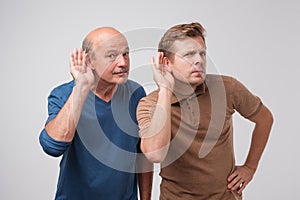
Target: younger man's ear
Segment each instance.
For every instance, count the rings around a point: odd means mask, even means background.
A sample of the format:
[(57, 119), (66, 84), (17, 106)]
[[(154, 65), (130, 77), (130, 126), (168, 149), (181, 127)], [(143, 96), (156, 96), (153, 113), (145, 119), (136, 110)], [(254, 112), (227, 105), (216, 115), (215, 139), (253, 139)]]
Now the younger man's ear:
[(172, 68), (170, 64), (171, 64), (171, 60), (170, 62), (169, 58), (165, 57), (163, 57), (162, 63), (165, 70), (171, 73), (172, 73)]
[(163, 63), (161, 63), (165, 66), (168, 66), (170, 62), (168, 58), (167, 57), (163, 57)]

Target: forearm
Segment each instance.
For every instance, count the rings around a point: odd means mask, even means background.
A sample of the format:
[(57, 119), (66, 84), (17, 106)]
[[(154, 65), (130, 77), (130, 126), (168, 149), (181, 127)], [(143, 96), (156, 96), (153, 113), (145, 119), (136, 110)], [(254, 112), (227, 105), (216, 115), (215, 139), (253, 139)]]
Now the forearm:
[(263, 104), (260, 110), (255, 116), (248, 119), (256, 124), (252, 134), (251, 144), (247, 158), (243, 166), (237, 166), (231, 175), (227, 178), (228, 184), (228, 188), (233, 191), (237, 191), (240, 195), (242, 192), (252, 179), (258, 166), (259, 161), (261, 157), (267, 143), (273, 122), (273, 118), (271, 113)]
[(150, 200), (151, 198), (152, 189), (153, 175), (153, 171), (149, 171), (151, 172), (139, 173), (138, 176), (138, 181), (139, 187), (140, 199), (143, 200)]
[(149, 162), (144, 156), (145, 155), (142, 155), (138, 158), (140, 158), (137, 162), (137, 171), (140, 172), (136, 175), (138, 175), (138, 182), (140, 197), (141, 200), (150, 200), (151, 198), (152, 189), (153, 175), (153, 163)]
[(168, 146), (170, 142), (171, 136), (171, 97), (172, 93), (168, 89), (162, 88), (159, 92), (157, 103), (152, 116), (150, 125), (142, 136), (141, 143), (141, 148), (143, 152), (150, 161), (155, 162), (162, 162), (165, 157), (168, 150)]
[(246, 166), (255, 171), (257, 168), (260, 159), (262, 155), (268, 140), (271, 129), (273, 123), (273, 119), (272, 115), (269, 110), (265, 107), (263, 107), (261, 112), (264, 114), (259, 118), (261, 118), (258, 122), (257, 120), (255, 127), (253, 131), (250, 149), (245, 163)]
[(64, 105), (55, 118), (50, 121), (46, 124), (45, 129), (49, 136), (58, 141), (69, 142), (73, 139), (78, 121), (79, 119), (84, 102), (87, 96), (89, 91), (88, 87), (82, 84), (78, 83), (73, 87), (73, 91)]

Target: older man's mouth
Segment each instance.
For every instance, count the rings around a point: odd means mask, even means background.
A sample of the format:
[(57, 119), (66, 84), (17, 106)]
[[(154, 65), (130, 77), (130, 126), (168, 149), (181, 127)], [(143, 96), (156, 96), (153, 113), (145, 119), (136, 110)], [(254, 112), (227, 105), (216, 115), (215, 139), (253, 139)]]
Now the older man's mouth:
[(127, 69), (123, 69), (121, 70), (115, 71), (111, 74), (118, 75), (116, 74), (121, 74), (128, 73), (128, 70)]

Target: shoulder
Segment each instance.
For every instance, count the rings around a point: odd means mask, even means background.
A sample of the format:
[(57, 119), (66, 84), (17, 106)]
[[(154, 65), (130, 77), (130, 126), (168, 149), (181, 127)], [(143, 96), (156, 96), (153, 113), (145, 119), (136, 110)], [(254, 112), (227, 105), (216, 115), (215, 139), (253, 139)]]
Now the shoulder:
[(136, 88), (141, 87), (142, 87), (140, 84), (135, 81), (128, 79), (126, 83), (124, 84), (130, 87)]
[(73, 80), (68, 82), (67, 82), (55, 87), (51, 92), (51, 95), (62, 96), (67, 96), (65, 95), (69, 96), (70, 92), (71, 93), (74, 86), (74, 82)]
[(227, 85), (233, 84), (238, 81), (237, 80), (237, 79), (231, 76), (225, 75), (209, 74), (207, 74), (206, 78), (206, 82), (211, 83), (222, 82)]
[(153, 112), (157, 103), (158, 95), (158, 91), (159, 91), (158, 89), (150, 93), (146, 96), (141, 99), (138, 104), (137, 111), (137, 117), (140, 124), (143, 124), (143, 121), (146, 120), (146, 121), (150, 119)]
[(71, 81), (67, 83), (65, 83), (55, 87), (51, 92), (48, 97), (48, 110), (49, 116), (47, 122), (54, 118), (58, 113), (65, 103), (69, 97), (72, 91), (73, 86), (74, 88), (74, 83), (75, 82)]
[(228, 92), (234, 90), (234, 87), (235, 89), (236, 85), (241, 84), (236, 78), (231, 76), (225, 75), (207, 74), (205, 82), (207, 84), (208, 88), (220, 87), (224, 87), (227, 93)]
[(135, 92), (136, 90), (140, 92), (142, 92), (142, 90), (145, 94), (143, 87), (138, 83), (132, 80), (127, 80), (127, 81), (126, 83), (121, 86), (123, 86), (128, 90), (132, 92)]
[(158, 89), (150, 93), (146, 96), (141, 99), (140, 104), (143, 105), (152, 105), (157, 103), (158, 95), (159, 90)]
[(144, 88), (139, 84), (136, 82), (131, 80), (127, 80), (127, 82), (118, 86), (118, 95), (120, 95), (125, 98), (126, 97), (127, 99), (129, 94), (129, 98), (133, 98), (135, 101), (139, 101), (140, 99), (146, 95)]
[(65, 83), (64, 83), (60, 85), (55, 87), (50, 93), (48, 97), (48, 102), (56, 102), (56, 103), (60, 102), (60, 104), (64, 104), (67, 100), (72, 92), (74, 85), (75, 84), (73, 80), (72, 81)]

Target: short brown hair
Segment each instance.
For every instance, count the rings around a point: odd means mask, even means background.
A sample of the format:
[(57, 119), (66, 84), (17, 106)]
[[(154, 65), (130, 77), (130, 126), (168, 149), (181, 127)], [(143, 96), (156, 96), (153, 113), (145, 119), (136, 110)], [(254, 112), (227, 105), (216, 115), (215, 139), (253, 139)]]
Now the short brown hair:
[(176, 40), (180, 40), (184, 39), (188, 37), (196, 37), (200, 36), (203, 40), (205, 45), (205, 41), (206, 31), (201, 24), (197, 22), (192, 22), (194, 23), (186, 24), (182, 24), (176, 25), (167, 30), (166, 32), (161, 39), (159, 43), (158, 50), (159, 52), (163, 52), (166, 57), (170, 59), (173, 54), (171, 51), (171, 48), (173, 44)]

